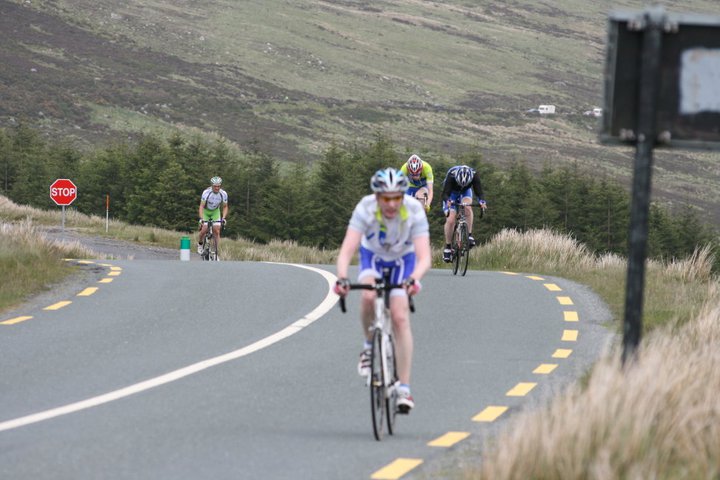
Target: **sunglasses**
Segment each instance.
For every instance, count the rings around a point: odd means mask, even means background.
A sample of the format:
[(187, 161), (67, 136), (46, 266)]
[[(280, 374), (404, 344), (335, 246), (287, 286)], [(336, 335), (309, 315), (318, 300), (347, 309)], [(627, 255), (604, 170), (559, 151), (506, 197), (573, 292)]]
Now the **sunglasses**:
[(380, 196), (380, 199), (383, 203), (388, 204), (394, 202), (398, 202), (402, 201), (403, 197), (403, 195), (395, 195), (391, 196)]

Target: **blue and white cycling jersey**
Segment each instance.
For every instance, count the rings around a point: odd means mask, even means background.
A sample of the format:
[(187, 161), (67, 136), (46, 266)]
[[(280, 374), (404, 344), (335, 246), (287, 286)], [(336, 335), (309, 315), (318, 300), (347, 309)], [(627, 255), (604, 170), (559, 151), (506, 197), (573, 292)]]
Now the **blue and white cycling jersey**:
[(397, 216), (392, 219), (383, 219), (374, 193), (363, 197), (355, 208), (349, 223), (349, 227), (362, 233), (361, 246), (381, 257), (385, 260), (395, 260), (410, 252), (414, 251), (413, 238), (429, 234), (429, 227), (424, 208), (418, 200), (409, 196), (405, 195)]

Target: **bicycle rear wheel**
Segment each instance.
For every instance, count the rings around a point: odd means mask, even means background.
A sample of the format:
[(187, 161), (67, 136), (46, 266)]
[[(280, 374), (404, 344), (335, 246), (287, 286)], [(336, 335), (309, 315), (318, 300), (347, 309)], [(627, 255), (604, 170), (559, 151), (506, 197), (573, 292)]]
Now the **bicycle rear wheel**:
[(470, 252), (469, 237), (468, 230), (466, 225), (461, 225), (460, 232), (461, 243), (462, 247), (459, 253), (459, 259), (458, 263), (461, 268), (461, 275), (465, 276), (467, 270), (469, 259), (469, 250)]
[(397, 373), (394, 352), (394, 341), (392, 335), (387, 335), (386, 340), (385, 355), (387, 368), (386, 369), (390, 376), (386, 389), (387, 394), (386, 399), (387, 425), (389, 434), (393, 435), (395, 428), (395, 422), (397, 410), (397, 393), (395, 388), (397, 381)]
[(379, 441), (383, 438), (383, 424), (385, 411), (387, 406), (385, 399), (385, 386), (382, 362), (382, 333), (380, 329), (375, 329), (373, 336), (371, 355), (371, 367), (370, 390), (371, 411), (373, 424), (373, 430), (375, 438)]

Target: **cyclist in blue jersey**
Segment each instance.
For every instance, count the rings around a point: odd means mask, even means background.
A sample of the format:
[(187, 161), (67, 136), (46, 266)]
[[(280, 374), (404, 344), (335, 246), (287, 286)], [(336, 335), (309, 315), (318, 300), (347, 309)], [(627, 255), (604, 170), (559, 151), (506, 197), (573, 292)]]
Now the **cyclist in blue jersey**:
[[(337, 281), (334, 292), (344, 297), (349, 291), (348, 268), (354, 254), (359, 249), (359, 283), (373, 284), (381, 275), (383, 267), (391, 267), (391, 283), (406, 285), (405, 289), (393, 289), (390, 294), (390, 310), (396, 342), (397, 370), (400, 384), (398, 388), (398, 410), (402, 413), (408, 413), (415, 405), (409, 388), (413, 349), (413, 340), (410, 322), (408, 296), (417, 294), (420, 290), (420, 280), (431, 267), (431, 256), (428, 221), (422, 204), (416, 199), (405, 194), (408, 187), (407, 177), (401, 172), (393, 168), (386, 168), (375, 173), (371, 180), (371, 186), (373, 193), (362, 198), (353, 211), (337, 260)], [(370, 290), (362, 290), (361, 321), (365, 338), (358, 368), (360, 375), (367, 377), (370, 373), (370, 359), (371, 345), (370, 330), (374, 317), (374, 302), (377, 292)]]
[(208, 228), (208, 221), (213, 220), (213, 233), (217, 240), (219, 246), (220, 238), (221, 226), (225, 225), (228, 211), (228, 194), (221, 188), (222, 180), (218, 175), (211, 178), (211, 186), (204, 190), (202, 194), (198, 212), (200, 229), (198, 242), (198, 253), (202, 255), (203, 251), (202, 242)]
[(451, 240), (455, 223), (456, 211), (451, 208), (454, 203), (461, 202), (469, 206), (464, 207), (467, 221), (469, 236), (468, 240), (471, 247), (475, 245), (475, 240), (472, 235), (473, 221), (473, 212), (471, 206), (474, 191), (479, 204), (483, 210), (487, 208), (479, 176), (475, 170), (465, 165), (459, 165), (450, 168), (447, 173), (443, 185), (442, 196), (443, 208), (446, 218), (444, 229), (445, 239), (445, 246), (443, 252), (443, 261), (448, 262), (452, 261)]

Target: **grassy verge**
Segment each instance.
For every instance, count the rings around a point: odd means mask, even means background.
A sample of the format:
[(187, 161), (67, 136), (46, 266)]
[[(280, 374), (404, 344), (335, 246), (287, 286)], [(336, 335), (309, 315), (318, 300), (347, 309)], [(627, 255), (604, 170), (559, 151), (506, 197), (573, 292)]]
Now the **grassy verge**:
[(73, 269), (62, 260), (67, 257), (80, 258), (87, 256), (89, 252), (78, 244), (71, 244), (51, 242), (44, 239), (28, 222), (16, 225), (4, 223), (0, 224), (0, 276), (4, 279), (0, 284), (0, 311), (15, 305), (29, 296), (45, 289), (72, 273)]
[[(455, 479), (506, 479), (529, 478), (539, 479), (674, 478), (717, 478), (720, 474), (720, 407), (716, 393), (720, 385), (720, 282), (711, 273), (712, 259), (707, 249), (700, 249), (690, 259), (669, 263), (649, 262), (646, 275), (644, 324), (645, 334), (637, 361), (622, 369), (617, 351), (601, 360), (583, 385), (576, 384), (545, 407), (517, 415), (498, 437), (486, 439), (482, 458), (466, 459), (465, 465), (447, 477)], [(523, 271), (557, 275), (589, 285), (609, 303), (617, 319), (622, 317), (625, 261), (615, 256), (595, 257), (570, 239), (542, 231), (524, 233), (505, 231), (475, 254), (475, 264), (483, 268)]]

